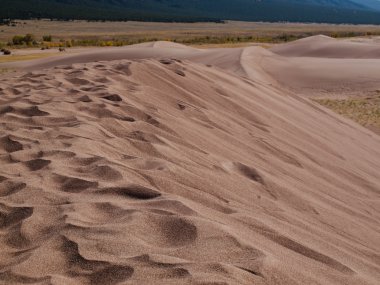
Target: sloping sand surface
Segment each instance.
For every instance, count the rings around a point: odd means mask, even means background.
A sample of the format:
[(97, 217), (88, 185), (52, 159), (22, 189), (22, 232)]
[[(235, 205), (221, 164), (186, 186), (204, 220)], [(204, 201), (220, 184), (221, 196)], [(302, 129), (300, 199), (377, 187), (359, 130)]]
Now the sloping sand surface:
[(0, 64), (3, 67), (20, 69), (27, 71), (50, 68), (62, 65), (67, 65), (77, 63), (86, 63), (98, 61), (106, 61), (126, 59), (126, 58), (131, 59), (162, 58), (169, 54), (178, 58), (183, 58), (198, 51), (194, 49), (183, 46), (183, 48), (179, 48), (175, 45), (170, 43), (157, 43), (146, 43), (124, 47), (98, 48), (90, 49), (80, 53), (70, 54), (50, 57), (36, 60), (10, 63), (4, 64)]
[(380, 46), (378, 42), (355, 42), (351, 40), (339, 40), (325, 36), (321, 35), (306, 38), (296, 41), (276, 46), (270, 49), (279, 55), (297, 57), (311, 57), (334, 58), (358, 58), (367, 59), (380, 58)]
[(78, 63), (88, 63), (96, 61), (104, 61), (128, 59), (138, 60), (150, 58), (159, 59), (172, 58), (187, 60), (223, 70), (247, 78), (277, 85), (303, 96), (312, 97), (366, 96), (380, 89), (380, 44), (374, 40), (359, 41), (345, 40), (338, 40), (324, 36), (315, 36), (276, 46), (269, 50), (259, 47), (208, 49), (197, 49), (170, 42), (153, 42), (124, 47), (87, 49), (82, 52), (45, 58), (37, 60), (0, 64), (0, 68), (6, 68), (31, 71)]
[(2, 75), (0, 86), (0, 280), (5, 284), (309, 284), (377, 284), (380, 279), (380, 137), (365, 128), (289, 91), (267, 70), (271, 59), (278, 66), (289, 59), (260, 48), (200, 50), (162, 43), (70, 55), (17, 64), (29, 72)]
[(380, 46), (378, 42), (374, 41), (369, 41), (355, 42), (347, 40), (337, 40), (323, 36), (315, 36), (290, 43), (281, 45), (271, 48), (271, 52), (276, 53), (271, 56), (267, 56), (262, 60), (260, 64), (267, 74), (274, 78), (283, 86), (303, 96), (314, 96), (321, 97), (332, 96), (336, 97), (343, 96), (365, 96), (370, 95), (380, 89)]

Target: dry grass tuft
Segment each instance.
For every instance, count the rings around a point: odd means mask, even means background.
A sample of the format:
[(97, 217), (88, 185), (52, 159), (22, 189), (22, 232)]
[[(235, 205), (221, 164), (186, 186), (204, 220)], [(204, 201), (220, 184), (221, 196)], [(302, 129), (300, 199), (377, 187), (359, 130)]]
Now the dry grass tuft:
[(37, 53), (33, 54), (18, 55), (0, 56), (0, 63), (4, 63), (18, 61), (30, 60), (48, 57), (51, 56), (57, 55), (59, 53)]
[(359, 98), (333, 99), (315, 99), (315, 101), (342, 115), (351, 119), (368, 128), (373, 130), (378, 133), (380, 133), (380, 90), (376, 90), (374, 96)]

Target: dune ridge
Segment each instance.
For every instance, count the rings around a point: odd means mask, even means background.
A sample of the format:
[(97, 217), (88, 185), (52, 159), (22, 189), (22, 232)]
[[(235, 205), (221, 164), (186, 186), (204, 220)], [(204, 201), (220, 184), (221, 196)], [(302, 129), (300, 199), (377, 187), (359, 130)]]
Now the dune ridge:
[(275, 53), (285, 56), (298, 57), (336, 58), (345, 58), (368, 59), (380, 58), (380, 49), (379, 44), (375, 42), (371, 42), (347, 40), (340, 40), (322, 35), (317, 35), (292, 42), (276, 46), (270, 49)]
[(268, 51), (258, 48), (213, 50), (203, 51), (166, 43), (158, 43), (120, 49), (23, 63), (28, 71), (2, 76), (0, 93), (0, 248), (0, 281), (6, 284), (350, 284), (376, 285), (380, 277), (380, 214), (379, 210), (380, 180), (380, 136), (284, 88), (266, 67), (268, 60), (287, 60)]

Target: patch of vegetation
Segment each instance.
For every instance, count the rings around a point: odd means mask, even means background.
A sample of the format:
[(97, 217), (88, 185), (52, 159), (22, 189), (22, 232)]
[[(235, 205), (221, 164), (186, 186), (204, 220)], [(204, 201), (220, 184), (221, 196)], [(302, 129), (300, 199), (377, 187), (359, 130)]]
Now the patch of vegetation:
[[(30, 47), (38, 47), (42, 49), (65, 47), (88, 46), (122, 46), (157, 40), (171, 41), (183, 44), (197, 46), (214, 46), (218, 45), (231, 46), (241, 46), (250, 43), (268, 44), (288, 42), (315, 35), (321, 34), (337, 38), (360, 36), (371, 36), (380, 35), (380, 26), (310, 24), (270, 23), (265, 24), (261, 23), (227, 22), (223, 24), (209, 23), (196, 24), (154, 23), (119, 22), (106, 22), (102, 23), (85, 21), (68, 22), (41, 20), (29, 20), (24, 22), (17, 21), (17, 28), (7, 27), (4, 33), (0, 33), (0, 47), (10, 46), (12, 49)], [(35, 39), (31, 42), (23, 36), (13, 36), (16, 35), (30, 34), (35, 33)]]
[[(264, 43), (278, 43), (287, 42), (314, 35), (321, 34), (338, 38), (358, 36), (371, 36), (380, 35), (380, 26), (358, 25), (346, 25), (274, 23), (234, 22), (228, 21), (222, 24), (218, 23), (160, 23), (112, 22), (70, 21), (66, 22), (58, 21), (51, 21), (46, 20), (37, 20), (17, 21), (17, 27), (4, 27), (4, 32), (0, 32), (0, 42), (7, 43), (13, 48), (36, 47), (48, 47), (95, 46), (119, 46), (158, 40), (166, 40), (189, 45), (242, 45), (249, 42)], [(32, 44), (14, 45), (11, 39), (16, 35), (24, 35), (34, 33), (36, 41)], [(23, 43), (23, 37), (17, 41)]]
[(26, 36), (17, 35), (12, 38), (12, 40), (11, 44), (16, 45), (25, 45), (29, 46), (33, 45), (37, 45), (37, 42), (34, 36), (35, 35), (29, 34), (24, 35)]
[[(20, 47), (40, 47), (41, 49), (79, 47), (98, 47), (123, 46), (155, 41), (170, 41), (187, 45), (229, 45), (247, 43), (269, 43), (267, 44), (290, 42), (310, 36), (320, 34), (320, 32), (310, 33), (301, 33), (295, 34), (289, 33), (285, 33), (278, 35), (259, 36), (249, 35), (228, 35), (202, 36), (172, 37), (164, 35), (165, 36), (147, 37), (141, 37), (136, 36), (128, 38), (124, 36), (109, 39), (105, 38), (69, 39), (66, 40), (37, 42), (36, 40), (29, 38), (26, 40), (24, 36), (15, 36), (9, 44), (9, 46)], [(347, 33), (335, 33), (335, 37), (344, 37)], [(378, 33), (380, 36), (380, 31)]]
[(333, 99), (315, 99), (315, 101), (321, 104), (338, 113), (355, 121), (364, 126), (380, 131), (380, 90), (377, 90), (373, 96), (362, 98)]
[(243, 43), (251, 42), (260, 43), (282, 43), (296, 40), (312, 35), (310, 34), (305, 35), (304, 33), (300, 34), (287, 34), (283, 33), (285, 34), (270, 36), (263, 36), (243, 35), (235, 36), (231, 35), (225, 36), (211, 36), (197, 37), (181, 39), (173, 39), (172, 41), (183, 44), (193, 45), (210, 44), (220, 44)]
[(50, 35), (43, 35), (42, 39), (44, 40), (42, 41), (48, 42), (52, 42), (52, 36)]
[(42, 58), (58, 55), (58, 51), (57, 53), (40, 53), (24, 55), (18, 55), (2, 56), (0, 58), (0, 63), (2, 63), (18, 61), (32, 60)]
[(3, 48), (1, 50), (0, 48), (0, 52), (1, 52), (5, 55), (10, 55), (11, 53), (11, 51), (7, 49)]

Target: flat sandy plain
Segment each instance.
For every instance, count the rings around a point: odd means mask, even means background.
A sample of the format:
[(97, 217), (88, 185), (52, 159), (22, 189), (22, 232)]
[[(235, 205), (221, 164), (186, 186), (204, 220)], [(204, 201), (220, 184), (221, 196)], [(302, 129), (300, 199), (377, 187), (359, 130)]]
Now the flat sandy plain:
[(224, 23), (169, 23), (129, 22), (95, 22), (77, 21), (19, 20), (16, 26), (0, 26), (0, 42), (8, 42), (16, 35), (34, 34), (39, 41), (45, 35), (50, 35), (55, 39), (70, 40), (68, 39), (79, 40), (89, 39), (108, 40), (116, 39), (125, 40), (140, 40), (156, 38), (158, 40), (188, 40), (205, 37), (222, 37), (226, 36), (237, 37), (251, 36), (261, 38), (265, 41), (283, 35), (295, 36), (304, 35), (302, 36), (319, 34), (345, 36), (365, 34), (380, 35), (380, 27), (373, 25), (343, 25), (321, 24), (285, 23), (270, 23), (227, 21)]
[(351, 120), (341, 116), (311, 100), (323, 96), (378, 96), (380, 68), (380, 45), (372, 40), (340, 41), (321, 35), (266, 49), (259, 47), (200, 49), (167, 42), (157, 42), (117, 48), (93, 49), (35, 60), (0, 64), (0, 68), (16, 70), (2, 75), (0, 85), (0, 280), (5, 284), (299, 284), (350, 284), (377, 285), (380, 278), (380, 136)]

